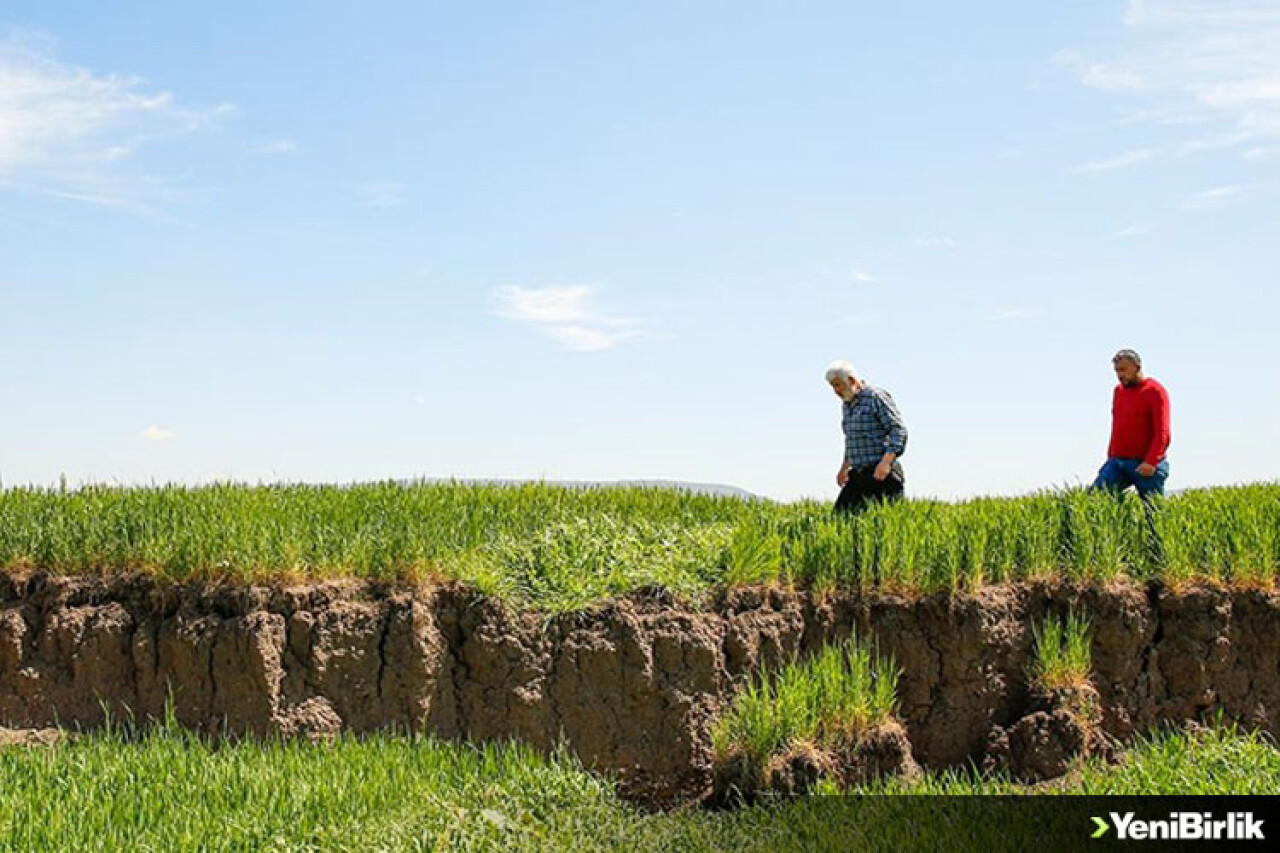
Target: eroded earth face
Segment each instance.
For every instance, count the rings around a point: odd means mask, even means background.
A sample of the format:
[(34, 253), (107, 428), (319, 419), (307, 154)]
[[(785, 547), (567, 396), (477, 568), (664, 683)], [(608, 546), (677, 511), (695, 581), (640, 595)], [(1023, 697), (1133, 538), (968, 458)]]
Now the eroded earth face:
[[(981, 760), (997, 727), (1009, 732), (1031, 709), (1027, 678), (1035, 625), (1070, 606), (1088, 614), (1093, 630), (1092, 661), (1101, 728), (1118, 739), (1220, 710), (1225, 721), (1280, 734), (1280, 595), (1272, 590), (1191, 586), (1178, 590), (1121, 583), (1100, 587), (1023, 583), (949, 595), (906, 596), (885, 592), (836, 592), (819, 599), (802, 590), (746, 588), (730, 590), (702, 610), (654, 592), (632, 594), (584, 611), (551, 616), (516, 608), (455, 585), (396, 587), (349, 580), (278, 588), (164, 584), (149, 577), (59, 577), (38, 574), (22, 578), (0, 575), (0, 721), (15, 728), (93, 727), (130, 713), (141, 722), (162, 719), (170, 697), (178, 723), (208, 731), (272, 733), (321, 738), (343, 731), (399, 730), (481, 741), (515, 738), (549, 752), (563, 739), (587, 766), (615, 777), (624, 795), (658, 805), (699, 798), (712, 788), (711, 726), (748, 676), (856, 633), (877, 643), (901, 668), (897, 710), (916, 762), (933, 769)], [(9, 735), (38, 742), (46, 734)]]

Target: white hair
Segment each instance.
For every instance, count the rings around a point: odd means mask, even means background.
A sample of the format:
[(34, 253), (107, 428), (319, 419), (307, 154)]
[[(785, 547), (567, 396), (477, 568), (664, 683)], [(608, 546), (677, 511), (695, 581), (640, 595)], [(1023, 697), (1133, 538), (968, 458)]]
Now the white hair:
[(851, 363), (845, 360), (836, 360), (829, 364), (825, 373), (825, 379), (829, 383), (838, 378), (849, 380), (857, 379), (857, 371)]

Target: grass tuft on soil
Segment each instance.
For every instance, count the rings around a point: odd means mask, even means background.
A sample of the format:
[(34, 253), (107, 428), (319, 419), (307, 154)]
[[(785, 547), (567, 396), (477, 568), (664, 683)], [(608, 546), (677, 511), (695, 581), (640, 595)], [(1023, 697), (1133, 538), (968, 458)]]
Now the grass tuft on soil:
[(854, 636), (842, 642), (825, 646), (811, 658), (787, 663), (779, 670), (752, 678), (713, 727), (712, 740), (717, 766), (732, 769), (726, 782), (749, 792), (772, 787), (770, 773), (799, 755), (807, 756), (804, 763), (818, 773), (839, 769), (868, 730), (889, 721), (893, 717), (900, 671), (891, 661)]
[(1031, 663), (1031, 680), (1046, 692), (1087, 685), (1091, 669), (1090, 624), (1086, 617), (1071, 610), (1063, 618), (1047, 617), (1039, 628), (1034, 628), (1035, 650)]

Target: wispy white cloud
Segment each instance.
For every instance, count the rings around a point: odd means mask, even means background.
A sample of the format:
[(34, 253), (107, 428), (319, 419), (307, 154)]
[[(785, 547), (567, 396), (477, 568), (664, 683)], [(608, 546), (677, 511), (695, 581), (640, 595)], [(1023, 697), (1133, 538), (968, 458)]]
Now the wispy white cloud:
[(389, 209), (403, 206), (405, 202), (405, 186), (399, 182), (384, 180), (364, 181), (356, 186), (356, 191), (362, 203), (366, 206), (379, 209)]
[(1059, 52), (1057, 61), (1074, 68), (1084, 86), (1125, 94), (1139, 101), (1132, 120), (1171, 128), (1181, 124), (1197, 136), (1182, 140), (1170, 152), (1184, 155), (1216, 149), (1263, 146), (1280, 140), (1280, 5), (1273, 0), (1202, 0), (1198, 2), (1171, 2), (1167, 0), (1130, 0), (1122, 18), (1127, 43), (1114, 57), (1086, 58), (1078, 49)]
[(183, 198), (184, 189), (178, 182), (149, 174), (138, 160), (141, 151), (157, 141), (218, 127), (236, 109), (228, 103), (201, 109), (181, 106), (173, 93), (156, 90), (140, 77), (110, 73), (102, 74), (59, 60), (52, 38), (32, 33), (12, 31), (0, 41), (0, 185), (7, 188), (108, 205), (142, 207), (170, 203)]
[(1169, 2), (1164, 0), (1130, 0), (1123, 16), (1124, 24), (1134, 26), (1140, 25), (1169, 26), (1183, 28), (1191, 26), (1242, 27), (1248, 28), (1280, 24), (1280, 8), (1268, 0), (1199, 0), (1195, 2)]
[(284, 155), (296, 152), (298, 147), (296, 143), (287, 139), (277, 139), (266, 142), (259, 147), (259, 152), (263, 154), (272, 155)]
[(587, 352), (604, 350), (629, 337), (631, 333), (613, 331), (576, 325), (552, 325), (545, 328), (546, 333), (570, 349)]
[(588, 303), (593, 289), (586, 285), (568, 285), (539, 288), (525, 288), (518, 286), (503, 286), (494, 291), (500, 306), (498, 315), (510, 319), (539, 323), (566, 323), (586, 319), (589, 315)]
[(915, 244), (920, 247), (929, 248), (936, 248), (951, 249), (955, 248), (957, 244), (955, 240), (949, 236), (945, 235), (934, 235), (932, 236), (920, 237), (915, 240)]
[(1081, 164), (1071, 170), (1076, 173), (1088, 173), (1112, 171), (1140, 163), (1151, 159), (1159, 153), (1159, 148), (1142, 148), (1124, 152), (1114, 157), (1105, 160)]
[(1140, 91), (1146, 83), (1142, 75), (1136, 71), (1099, 62), (1088, 61), (1076, 51), (1070, 49), (1059, 51), (1054, 58), (1057, 62), (1074, 68), (1084, 83), (1092, 87), (1115, 91)]
[(1253, 187), (1245, 185), (1227, 185), (1199, 191), (1189, 194), (1184, 200), (1183, 205), (1186, 210), (1205, 210), (1220, 207), (1248, 193)]
[(877, 278), (862, 270), (854, 269), (849, 272), (849, 280), (856, 284), (870, 284), (875, 282)]
[(608, 349), (621, 342), (646, 337), (641, 320), (605, 314), (592, 306), (594, 291), (589, 285), (564, 285), (538, 288), (505, 286), (494, 289), (493, 295), (497, 316), (531, 325), (568, 348), (579, 351), (598, 351)]
[(173, 431), (157, 425), (151, 424), (144, 429), (139, 433), (139, 437), (150, 442), (155, 442), (172, 440), (176, 437)]
[(1152, 233), (1153, 229), (1149, 225), (1139, 224), (1135, 224), (1114, 232), (1111, 236), (1117, 239), (1128, 239), (1148, 235)]

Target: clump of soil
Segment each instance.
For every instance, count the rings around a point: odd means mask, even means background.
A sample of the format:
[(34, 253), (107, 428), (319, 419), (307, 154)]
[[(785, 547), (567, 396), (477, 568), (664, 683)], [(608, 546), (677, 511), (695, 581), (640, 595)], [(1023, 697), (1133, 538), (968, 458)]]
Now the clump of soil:
[(881, 777), (899, 775), (913, 777), (921, 772), (913, 757), (906, 731), (898, 721), (890, 720), (864, 730), (847, 742), (828, 747), (805, 743), (794, 745), (785, 752), (773, 756), (761, 767), (742, 751), (736, 749), (715, 764), (713, 787), (706, 804), (715, 807), (724, 807), (752, 803), (768, 797), (797, 797), (811, 792), (823, 779), (842, 789), (870, 782)]
[(1115, 755), (1115, 743), (1100, 727), (1101, 702), (1097, 689), (1085, 682), (1080, 684), (1049, 689), (1036, 685), (1031, 687), (1026, 713), (1007, 727), (992, 726), (982, 767), (987, 772), (1006, 771), (1019, 782), (1034, 783), (1055, 779), (1065, 774), (1080, 761), (1095, 754), (1110, 759)]
[(855, 744), (851, 752), (841, 757), (839, 783), (845, 787), (867, 783), (881, 777), (893, 776), (916, 777), (921, 771), (913, 756), (910, 741), (905, 728), (896, 721), (889, 721), (867, 731)]

